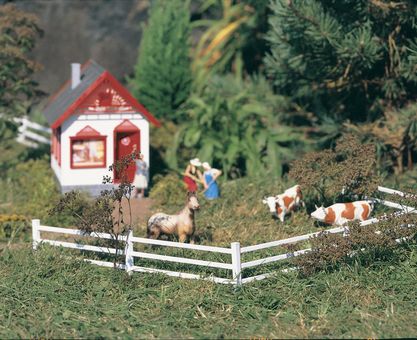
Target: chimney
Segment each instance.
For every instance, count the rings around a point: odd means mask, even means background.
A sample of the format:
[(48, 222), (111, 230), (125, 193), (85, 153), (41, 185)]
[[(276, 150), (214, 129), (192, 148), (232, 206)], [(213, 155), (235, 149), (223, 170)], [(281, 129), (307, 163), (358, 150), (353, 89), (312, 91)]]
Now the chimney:
[(81, 80), (80, 78), (81, 74), (81, 64), (77, 63), (72, 63), (71, 66), (71, 89), (73, 89), (77, 87)]

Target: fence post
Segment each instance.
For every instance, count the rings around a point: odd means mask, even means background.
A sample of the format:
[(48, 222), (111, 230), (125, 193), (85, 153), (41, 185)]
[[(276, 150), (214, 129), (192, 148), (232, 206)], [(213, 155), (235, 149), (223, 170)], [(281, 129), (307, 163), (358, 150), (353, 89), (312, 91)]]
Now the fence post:
[(231, 244), (232, 258), (232, 266), (233, 280), (235, 280), (237, 286), (239, 286), (242, 284), (241, 263), (241, 252), (240, 243), (238, 242), (232, 242)]
[(131, 230), (129, 230), (127, 235), (125, 249), (125, 268), (126, 272), (130, 275), (132, 271), (132, 268), (134, 264), (133, 251), (133, 243), (132, 239), (133, 235), (133, 231)]
[(35, 251), (40, 241), (41, 240), (39, 226), (40, 228), (40, 220), (38, 219), (33, 219), (32, 222), (32, 241), (33, 239), (32, 246)]

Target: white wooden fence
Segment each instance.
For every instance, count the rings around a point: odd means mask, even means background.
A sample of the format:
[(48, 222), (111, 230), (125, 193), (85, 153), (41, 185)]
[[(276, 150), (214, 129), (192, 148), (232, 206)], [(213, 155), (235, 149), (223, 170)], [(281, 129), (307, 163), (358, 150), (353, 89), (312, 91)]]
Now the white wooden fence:
[[(134, 272), (159, 273), (180, 278), (208, 280), (218, 283), (240, 285), (253, 281), (264, 279), (277, 273), (267, 273), (243, 278), (242, 271), (246, 269), (286, 260), (310, 252), (311, 248), (305, 249), (246, 262), (242, 262), (242, 255), (258, 251), (305, 241), (322, 233), (322, 231), (241, 248), (240, 242), (232, 242), (229, 248), (222, 247), (198, 245), (143, 238), (134, 236), (130, 230), (126, 236), (120, 236), (119, 240), (125, 243), (124, 250), (118, 255), (124, 255), (124, 263), (117, 264), (117, 268), (125, 270), (129, 273)], [(40, 220), (36, 219), (32, 221), (33, 248), (37, 249), (40, 242), (63, 247), (109, 254), (116, 254), (116, 249), (47, 239), (41, 237), (41, 232), (45, 232), (83, 236), (103, 239), (112, 239), (111, 234), (99, 233), (84, 234), (81, 230), (54, 227), (41, 225)], [(217, 277), (213, 275), (207, 276), (198, 274), (179, 272), (135, 265), (135, 259), (147, 259), (200, 266), (208, 268), (216, 268), (231, 271), (232, 278)], [(134, 244), (156, 245), (169, 248), (178, 248), (204, 252), (225, 254), (230, 255), (230, 262), (220, 262), (157, 254), (135, 251)], [(415, 208), (380, 199), (375, 199), (381, 204), (399, 210), (404, 213), (417, 213)], [(343, 226), (326, 230), (326, 233), (347, 235), (349, 227)], [(399, 195), (403, 197), (408, 194), (384, 187), (377, 187), (380, 192)], [(100, 266), (113, 267), (113, 262), (85, 259), (87, 261)], [(364, 226), (379, 222), (376, 217), (360, 223)]]
[[(210, 280), (219, 283), (237, 283), (234, 280), (212, 276), (208, 277), (190, 273), (177, 272), (153, 268), (142, 267), (134, 264), (134, 259), (139, 258), (193, 265), (231, 270), (235, 278), (240, 277), (240, 246), (238, 242), (232, 242), (230, 248), (189, 244), (183, 243), (143, 238), (133, 236), (133, 232), (131, 231), (125, 236), (120, 236), (119, 240), (125, 243), (125, 248), (120, 255), (124, 255), (126, 263), (117, 265), (120, 269), (124, 269), (128, 272), (135, 272), (162, 273), (168, 275), (182, 278)], [(33, 249), (37, 249), (40, 242), (63, 247), (109, 254), (116, 254), (116, 249), (83, 244), (52, 240), (46, 239), (41, 237), (41, 232), (45, 232), (83, 236), (102, 239), (112, 239), (112, 235), (105, 233), (96, 233), (86, 234), (79, 230), (46, 226), (41, 225), (37, 218), (32, 221), (32, 227)], [(134, 246), (135, 242), (137, 244), (156, 245), (164, 247), (179, 248), (215, 253), (229, 254), (233, 263), (226, 263), (162, 255), (135, 251)], [(86, 259), (86, 261), (102, 266), (113, 267), (113, 262)]]
[(16, 140), (20, 143), (29, 147), (35, 148), (39, 146), (39, 144), (51, 144), (50, 139), (40, 134), (39, 132), (43, 133), (48, 136), (51, 134), (51, 129), (43, 126), (37, 123), (31, 121), (24, 117), (25, 118), (14, 118), (15, 121), (20, 124), (18, 131), (18, 136)]

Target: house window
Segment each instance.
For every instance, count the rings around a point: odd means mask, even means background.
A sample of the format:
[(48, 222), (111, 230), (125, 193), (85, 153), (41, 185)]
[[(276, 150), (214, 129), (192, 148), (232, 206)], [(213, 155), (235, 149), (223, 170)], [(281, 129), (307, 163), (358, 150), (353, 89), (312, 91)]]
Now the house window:
[(71, 168), (102, 168), (106, 167), (106, 140), (104, 136), (99, 138), (95, 137), (90, 139), (82, 138), (76, 137), (78, 138), (71, 138)]
[(106, 168), (106, 136), (103, 136), (89, 126), (87, 126), (73, 137), (70, 137), (70, 147), (71, 167), (72, 169), (85, 168)]

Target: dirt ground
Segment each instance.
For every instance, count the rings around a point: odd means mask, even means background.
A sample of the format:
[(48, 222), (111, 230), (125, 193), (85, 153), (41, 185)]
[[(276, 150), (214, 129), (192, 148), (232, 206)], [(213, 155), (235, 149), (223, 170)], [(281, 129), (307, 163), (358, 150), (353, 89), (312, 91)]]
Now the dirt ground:
[[(149, 198), (136, 199), (132, 198), (131, 201), (132, 221), (132, 225), (140, 227), (140, 229), (145, 229), (146, 224), (149, 218), (152, 214), (151, 208), (152, 206), (152, 200)], [(124, 211), (128, 212), (128, 204), (127, 200), (122, 202)]]
[[(151, 209), (153, 203), (151, 199), (149, 198), (136, 199), (132, 198), (130, 204), (131, 204), (132, 218), (132, 223), (134, 235), (140, 237), (145, 236), (146, 232), (146, 225), (149, 218), (153, 213)], [(46, 239), (54, 240), (69, 241), (74, 241), (74, 235), (65, 235), (57, 233), (46, 232), (42, 232), (42, 237)], [(124, 200), (122, 203), (124, 212), (128, 215), (128, 201)], [(69, 227), (75, 229), (79, 229), (76, 225)], [(127, 217), (126, 222), (129, 223), (129, 217)], [(2, 248), (0, 244), (0, 251)]]

